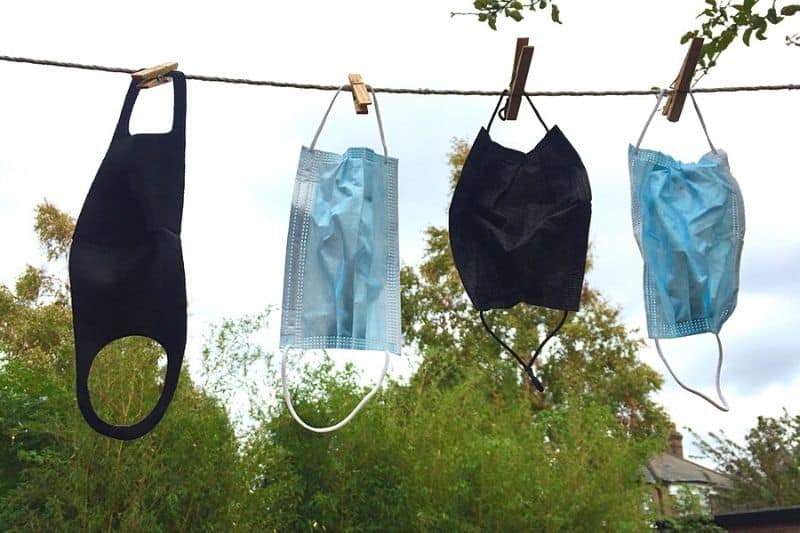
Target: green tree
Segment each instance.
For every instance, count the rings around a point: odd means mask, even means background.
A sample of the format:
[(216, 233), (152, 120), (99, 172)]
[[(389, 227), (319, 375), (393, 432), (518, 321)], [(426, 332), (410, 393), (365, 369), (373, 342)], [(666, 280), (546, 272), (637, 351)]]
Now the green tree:
[[(119, 442), (96, 434), (86, 425), (75, 404), (73, 336), (67, 283), (60, 277), (73, 229), (72, 219), (47, 202), (37, 207), (35, 228), (48, 261), (43, 268), (27, 267), (12, 290), (0, 285), (0, 514), (1, 531), (176, 531), (232, 528), (247, 485), (233, 430), (222, 404), (194, 386), (186, 370), (181, 376), (179, 389), (163, 422), (150, 434), (133, 442)], [(105, 348), (95, 361), (90, 379), (91, 394), (101, 416), (114, 423), (131, 423), (141, 418), (156, 403), (164, 370), (157, 364), (162, 351), (157, 344), (142, 338), (129, 338)]]
[(675, 496), (674, 505), (675, 515), (682, 516), (700, 515), (707, 514), (708, 510), (705, 503), (708, 496), (708, 490), (704, 491), (699, 487), (693, 487), (685, 485), (679, 485)]
[(657, 521), (659, 531), (681, 533), (724, 533), (724, 529), (716, 525), (713, 518), (709, 513), (706, 502), (708, 497), (708, 491), (697, 487), (692, 487), (685, 485), (679, 485), (674, 504), (675, 516)]
[[(270, 459), (262, 462), (262, 480), (257, 491), (269, 491), (285, 499), (279, 509), (285, 530), (358, 531), (526, 531), (536, 524), (536, 531), (642, 531), (649, 520), (641, 504), (646, 493), (640, 467), (664, 442), (655, 438), (638, 441), (630, 438), (609, 408), (577, 395), (559, 405), (537, 412), (528, 391), (516, 385), (499, 390), (495, 375), (470, 365), (457, 385), (429, 379), (406, 384), (392, 383), (350, 424), (332, 435), (314, 435), (299, 427), (278, 402), (250, 442), (249, 449)], [(295, 408), (311, 423), (324, 424), (343, 416), (364, 392), (351, 368), (336, 372), (329, 361), (308, 371), (304, 385), (294, 390)]]
[(720, 470), (730, 475), (732, 484), (727, 488), (721, 488), (712, 500), (715, 510), (720, 512), (796, 505), (800, 504), (800, 415), (790, 416), (786, 410), (778, 418), (759, 416), (755, 427), (748, 432), (743, 445), (733, 441), (722, 433), (708, 433), (708, 441), (692, 433), (703, 456), (714, 461)]

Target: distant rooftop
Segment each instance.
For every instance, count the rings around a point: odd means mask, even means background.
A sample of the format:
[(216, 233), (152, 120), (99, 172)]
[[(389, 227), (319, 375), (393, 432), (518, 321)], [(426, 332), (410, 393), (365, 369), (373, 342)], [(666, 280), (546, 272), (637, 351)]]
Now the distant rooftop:
[(669, 440), (669, 451), (660, 454), (648, 462), (644, 470), (645, 481), (652, 483), (667, 484), (685, 483), (728, 487), (731, 483), (730, 479), (725, 475), (683, 458), (682, 434), (673, 427)]
[(727, 476), (698, 464), (665, 452), (652, 459), (645, 467), (645, 478), (647, 482), (668, 484), (681, 483), (686, 483), (710, 485), (727, 487), (732, 483)]

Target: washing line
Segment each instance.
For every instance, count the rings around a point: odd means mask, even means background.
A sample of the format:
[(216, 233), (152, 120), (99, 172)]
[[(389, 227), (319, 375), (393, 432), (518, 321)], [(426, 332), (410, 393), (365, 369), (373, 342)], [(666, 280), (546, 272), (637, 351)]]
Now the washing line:
[[(342, 85), (315, 84), (298, 82), (287, 82), (268, 80), (259, 80), (209, 75), (185, 74), (185, 79), (207, 82), (288, 88), (307, 90), (334, 91), (340, 89)], [(95, 71), (130, 74), (141, 69), (136, 69), (50, 60), (0, 55), (0, 61)], [(649, 89), (633, 90), (569, 90), (547, 91), (527, 91), (523, 94), (530, 96), (624, 96), (657, 95), (661, 88), (654, 87)], [(376, 92), (397, 94), (471, 96), (500, 96), (504, 90), (476, 90), (373, 87)], [(767, 91), (800, 90), (800, 84), (783, 84), (777, 85), (734, 86), (699, 88), (693, 88), (690, 92), (699, 93), (750, 92)], [(667, 88), (664, 94), (668, 95), (676, 92)]]

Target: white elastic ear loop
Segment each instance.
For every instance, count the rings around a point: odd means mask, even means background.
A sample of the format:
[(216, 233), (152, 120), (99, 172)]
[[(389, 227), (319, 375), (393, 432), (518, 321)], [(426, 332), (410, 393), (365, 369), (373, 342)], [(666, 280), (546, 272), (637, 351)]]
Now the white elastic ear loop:
[(721, 370), (723, 359), (723, 349), (721, 341), (718, 334), (714, 334), (718, 345), (718, 361), (716, 369), (716, 379), (715, 381), (717, 393), (721, 401), (722, 405), (717, 403), (702, 393), (687, 386), (683, 383), (680, 380), (674, 373), (662, 352), (658, 338), (654, 339), (658, 354), (674, 379), (682, 388), (704, 399), (718, 409), (725, 412), (729, 412), (729, 407), (722, 393), (720, 384)]
[(367, 87), (370, 92), (372, 96), (378, 124), (380, 137), (384, 153), (385, 160), (388, 160), (388, 150), (385, 138), (385, 135), (376, 93), (372, 87), (368, 85)]
[(657, 96), (656, 103), (650, 115), (647, 120), (636, 144), (636, 150), (638, 151), (641, 143), (646, 132), (665, 94), (666, 89), (662, 88)]
[(710, 138), (705, 122), (701, 113), (698, 105), (692, 92), (689, 92), (689, 96), (690, 96), (699, 119), (702, 128), (707, 139), (709, 145), (713, 153), (717, 154), (717, 150), (714, 146)]
[(318, 433), (324, 433), (336, 431), (350, 422), (353, 418), (379, 390), (388, 371), (390, 360), (390, 355), (388, 351), (385, 352), (385, 362), (378, 382), (375, 386), (342, 421), (334, 425), (320, 428), (311, 426), (302, 420), (296, 412), (292, 402), (286, 377), (287, 369), (288, 350), (284, 350), (282, 355), (281, 372), (281, 376), (284, 399), (288, 409), (291, 415), (297, 423), (307, 430)]
[[(334, 94), (324, 114), (320, 124), (316, 131), (309, 148), (313, 151), (334, 104), (337, 97), (341, 91), (350, 89), (350, 86), (341, 86)], [(379, 132), (384, 154), (385, 161), (388, 160), (388, 149), (386, 143), (384, 131), (376, 94), (374, 90), (371, 86), (367, 86), (367, 87), (373, 98), (374, 107), (379, 129)]]
[(342, 90), (348, 88), (347, 86), (343, 86), (336, 90), (324, 114), (319, 126), (315, 133), (309, 148), (313, 151), (315, 146), (328, 117), (337, 97)]

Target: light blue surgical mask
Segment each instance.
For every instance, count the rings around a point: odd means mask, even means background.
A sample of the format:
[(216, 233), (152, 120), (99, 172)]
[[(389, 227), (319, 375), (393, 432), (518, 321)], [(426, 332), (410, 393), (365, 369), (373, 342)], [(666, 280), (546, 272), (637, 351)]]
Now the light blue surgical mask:
[(397, 200), (398, 159), (388, 156), (377, 99), (371, 89), (383, 150), (382, 156), (367, 148), (349, 148), (342, 155), (315, 149), (316, 143), (336, 98), (343, 87), (334, 95), (310, 146), (302, 148), (294, 189), (286, 251), (280, 348), (372, 350), (385, 352), (384, 366), (378, 383), (344, 420), (330, 427), (315, 428), (302, 421), (292, 405), (286, 378), (288, 350), (283, 350), (282, 365), (283, 392), (290, 414), (306, 429), (317, 432), (333, 431), (348, 423), (378, 390), (388, 369), (391, 353), (400, 355), (401, 339)]
[[(696, 163), (683, 163), (661, 152), (638, 148), (664, 94), (662, 90), (635, 147), (629, 146), (629, 166), (631, 185), (633, 227), (635, 236), (644, 261), (644, 295), (649, 337), (654, 338), (659, 355), (678, 384), (685, 389), (705, 399), (720, 410), (727, 411), (728, 406), (721, 392), (720, 377), (723, 353), (719, 332), (736, 307), (739, 284), (739, 267), (745, 229), (744, 207), (740, 188), (730, 172), (727, 154), (713, 146), (694, 96), (690, 95), (711, 150)], [(718, 349), (718, 359), (715, 384), (721, 405), (699, 392), (684, 385), (674, 374), (662, 352), (658, 339), (682, 337), (706, 332), (715, 333)]]

